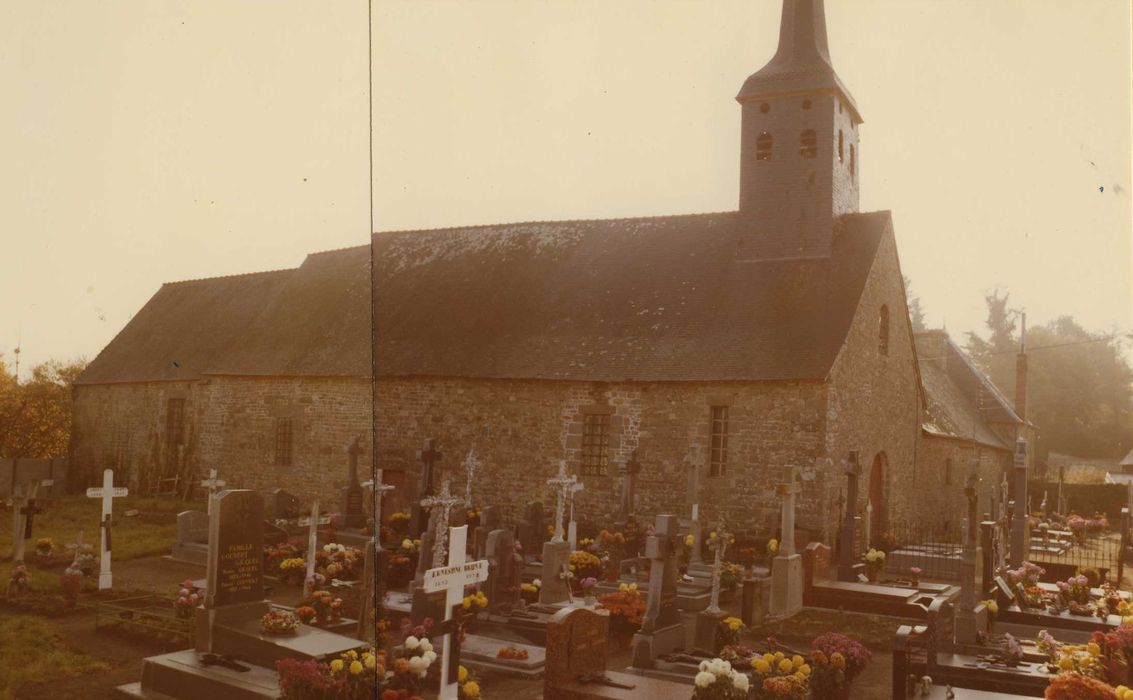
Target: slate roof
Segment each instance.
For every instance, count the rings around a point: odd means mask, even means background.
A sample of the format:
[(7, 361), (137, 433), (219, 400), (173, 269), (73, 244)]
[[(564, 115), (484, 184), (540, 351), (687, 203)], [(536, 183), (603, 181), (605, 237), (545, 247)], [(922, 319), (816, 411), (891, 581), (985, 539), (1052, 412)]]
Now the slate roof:
[(831, 257), (753, 262), (737, 262), (738, 214), (726, 213), (651, 218), (530, 223), (374, 234), (377, 372), (390, 376), (418, 375), (604, 381), (825, 380), (845, 339), (881, 237), (892, 230), (889, 212), (846, 215), (840, 221)]
[(823, 0), (784, 0), (781, 20), (779, 44), (773, 57), (763, 68), (748, 77), (736, 98), (740, 102), (760, 97), (801, 92), (822, 91), (838, 91), (860, 122), (861, 114), (852, 96), (834, 70), (829, 53)]
[(522, 223), (422, 231), (383, 232), (372, 235), (376, 272), (373, 309), (370, 305), (369, 245), (309, 255), (297, 269), (166, 284), (81, 375), (79, 384), (193, 379), (205, 375), (370, 377), (372, 326), (379, 376), (433, 376), (600, 381), (825, 380), (844, 342), (881, 239), (892, 231), (889, 212), (845, 215), (839, 222), (831, 257), (772, 261), (737, 260), (738, 214), (728, 213), (632, 219)]
[(929, 434), (966, 440), (974, 439), (979, 444), (1000, 449), (1010, 450), (1010, 446), (1003, 441), (988, 424), (993, 423), (1021, 423), (1006, 399), (986, 376), (975, 366), (958, 346), (941, 330), (916, 333), (918, 364), (920, 368), (925, 395), (926, 410), (922, 427)]
[(259, 314), (263, 305), (277, 294), (294, 271), (282, 270), (207, 279), (166, 283), (160, 289), (88, 366), (75, 384), (113, 383), (147, 381), (193, 380), (235, 349), (235, 341), (241, 333)]

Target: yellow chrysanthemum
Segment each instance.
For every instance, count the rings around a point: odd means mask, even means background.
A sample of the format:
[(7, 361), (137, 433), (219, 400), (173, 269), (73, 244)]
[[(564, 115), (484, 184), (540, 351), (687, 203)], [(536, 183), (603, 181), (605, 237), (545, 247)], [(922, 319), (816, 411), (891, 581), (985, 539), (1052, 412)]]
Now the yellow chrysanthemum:
[(793, 665), (789, 659), (783, 659), (779, 661), (778, 666), (779, 670), (784, 674), (791, 673), (793, 669)]
[(1091, 642), (1086, 645), (1086, 649), (1089, 654), (1096, 657), (1100, 655), (1100, 649), (1099, 645), (1093, 642)]
[(763, 655), (763, 658), (769, 665), (777, 661), (772, 653), (768, 652)]
[(762, 658), (758, 657), (752, 660), (752, 666), (755, 671), (760, 674), (767, 674), (770, 670), (770, 666), (768, 662)]
[(795, 654), (797, 655), (792, 656), (791, 660), (793, 665), (796, 669), (804, 665), (805, 661), (801, 655)]
[(368, 654), (364, 656), (364, 664), (367, 669), (373, 670), (376, 666), (376, 657)]
[(480, 691), (479, 685), (474, 681), (469, 681), (463, 684), (462, 688), (465, 694), (470, 697), (473, 698), (479, 697)]
[(462, 664), (458, 669), (458, 682), (463, 683), (467, 680), (468, 674), (468, 670)]
[(777, 663), (778, 662), (784, 659), (785, 655), (780, 651), (776, 651), (774, 654), (774, 659)]
[(1065, 671), (1069, 671), (1073, 669), (1074, 664), (1073, 659), (1069, 656), (1063, 656), (1059, 659), (1058, 664), (1060, 670)]
[(336, 659), (331, 661), (330, 666), (331, 671), (336, 673), (342, 671), (344, 667), (344, 661), (341, 659)]
[(361, 673), (363, 669), (363, 662), (356, 660), (351, 662), (349, 669), (350, 673), (354, 675), (357, 675)]
[(809, 676), (812, 670), (809, 664), (803, 663), (799, 669), (803, 674)]

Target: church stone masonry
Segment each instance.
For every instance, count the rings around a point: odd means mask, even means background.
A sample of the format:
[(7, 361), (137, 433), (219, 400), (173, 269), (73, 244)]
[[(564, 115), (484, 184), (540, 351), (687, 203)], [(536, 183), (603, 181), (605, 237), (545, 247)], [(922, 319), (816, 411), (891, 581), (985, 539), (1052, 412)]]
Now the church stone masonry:
[[(93, 479), (105, 466), (119, 469), (132, 487), (177, 473), (187, 482), (215, 467), (232, 486), (270, 490), (274, 486), (329, 501), (346, 477), (347, 447), (357, 434), (395, 490), (385, 512), (405, 508), (416, 480), (416, 452), (427, 438), (436, 438), (444, 455), (440, 467), (454, 472), (471, 446), (482, 463), (474, 493), (516, 519), (527, 501), (550, 499), (546, 483), (562, 458), (586, 485), (576, 507), (581, 520), (609, 525), (620, 503), (619, 466), (637, 452), (636, 513), (686, 512), (689, 461), (699, 464), (702, 518), (723, 512), (738, 534), (767, 536), (779, 525), (779, 504), (774, 491), (786, 466), (797, 466), (802, 482), (796, 522), (804, 534), (834, 542), (847, 454), (856, 449), (863, 467), (858, 511), (871, 499), (878, 533), (890, 521), (914, 521), (926, 496), (914, 481), (917, 469), (939, 471), (939, 465), (921, 463), (925, 402), (890, 214), (858, 212), (861, 112), (831, 66), (822, 0), (784, 0), (778, 51), (767, 65), (747, 79), (739, 93), (741, 138), (740, 201), (737, 211), (634, 219), (561, 221), (374, 233), (370, 245), (312, 254), (296, 269), (166, 284), (94, 361), (76, 384), (72, 464)], [(934, 461), (952, 453), (955, 439), (932, 451)], [(371, 366), (376, 367), (376, 403), (371, 404)]]

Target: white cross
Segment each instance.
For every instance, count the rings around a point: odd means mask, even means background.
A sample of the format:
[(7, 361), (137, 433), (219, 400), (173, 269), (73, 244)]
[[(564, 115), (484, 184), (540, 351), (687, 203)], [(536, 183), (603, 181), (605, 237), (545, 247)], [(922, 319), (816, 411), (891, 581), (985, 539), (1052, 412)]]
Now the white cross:
[(584, 489), (584, 482), (578, 482), (573, 484), (569, 488), (568, 496), (569, 508), (569, 520), (567, 538), (571, 546), (572, 550), (577, 549), (577, 524), (574, 517), (574, 497), (576, 493)]
[[(317, 545), (318, 525), (320, 524), (319, 509), (319, 503), (316, 499), (312, 504), (310, 517), (306, 518), (301, 518), (298, 523), (300, 526), (309, 525), (307, 560), (307, 581), (311, 580), (315, 572)], [(329, 517), (325, 521), (329, 523)]]
[(465, 507), (470, 509), (473, 505), (472, 498), (472, 485), (475, 473), (482, 464), (474, 457), (474, 447), (469, 452), (464, 464), (466, 472)]
[(449, 514), (450, 509), (462, 502), (460, 498), (453, 497), (450, 492), (450, 483), (447, 479), (442, 482), (442, 489), (437, 495), (424, 498), (420, 501), (420, 505), (423, 509), (430, 510), (434, 508), (440, 508), (439, 516), (436, 521), (434, 533), (433, 558), (433, 565), (437, 567), (442, 566), (445, 559), (446, 545), (444, 533), (448, 528)]
[[(488, 576), (488, 560), (466, 562), (467, 525), (449, 529), (449, 547), (448, 566), (426, 570), (423, 588), (426, 593), (446, 591), (445, 622), (452, 620), (453, 608), (462, 603), (465, 586), (486, 580)], [(449, 669), (453, 647), (453, 632), (444, 635), (439, 700), (455, 700), (458, 696), (457, 683), (448, 683)]]
[(567, 474), (565, 460), (560, 460), (558, 475), (550, 479), (546, 483), (558, 489), (556, 505), (556, 510), (554, 528), (554, 535), (551, 541), (555, 543), (560, 543), (564, 541), (563, 521), (565, 513), (565, 500), (569, 492), (577, 482), (577, 477)]
[(778, 554), (783, 557), (788, 557), (795, 554), (794, 532), (795, 512), (795, 502), (796, 496), (801, 490), (796, 480), (796, 470), (794, 466), (787, 466), (783, 470), (784, 482), (779, 485), (777, 490), (782, 499), (781, 528), (781, 540)]
[(226, 485), (226, 481), (217, 479), (217, 469), (209, 469), (209, 478), (201, 481), (200, 485), (205, 487), (209, 490), (208, 499), (208, 504), (207, 511), (211, 514), (213, 502), (217, 491), (222, 487)]
[(115, 487), (113, 483), (114, 475), (110, 468), (103, 471), (103, 487), (87, 488), (86, 496), (90, 498), (102, 498), (101, 536), (99, 590), (112, 588), (111, 555), (111, 539), (112, 509), (113, 499), (117, 497), (124, 497), (128, 495), (128, 489), (124, 487)]

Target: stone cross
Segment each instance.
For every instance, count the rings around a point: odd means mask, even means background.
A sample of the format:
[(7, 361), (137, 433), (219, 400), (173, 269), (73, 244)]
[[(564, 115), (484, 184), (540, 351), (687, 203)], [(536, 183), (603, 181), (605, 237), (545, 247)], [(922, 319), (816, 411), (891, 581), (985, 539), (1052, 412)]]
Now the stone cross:
[(560, 460), (558, 475), (549, 479), (546, 483), (559, 491), (556, 495), (556, 510), (554, 526), (554, 534), (551, 542), (556, 543), (564, 542), (564, 529), (565, 501), (577, 482), (577, 478), (572, 474), (567, 474), (565, 460)]
[(577, 549), (577, 524), (574, 517), (574, 506), (575, 494), (584, 489), (584, 482), (577, 482), (571, 485), (567, 494), (569, 510), (568, 531), (568, 539), (572, 550)]
[(469, 452), (464, 464), (466, 472), (465, 505), (466, 508), (471, 508), (473, 504), (472, 495), (472, 486), (475, 475), (475, 473), (482, 464), (475, 457), (473, 447)]
[(1000, 510), (999, 519), (1006, 522), (1007, 512), (1007, 504), (1009, 500), (1009, 484), (1006, 471), (1003, 475), (1000, 487)]
[[(466, 562), (468, 525), (448, 529), (448, 566), (441, 565), (427, 571), (424, 583), (424, 592), (429, 593), (444, 591), (446, 596), (443, 648), (441, 658), (440, 687), (439, 700), (456, 700), (458, 696), (459, 631), (453, 623), (455, 611), (462, 603), (466, 586), (486, 579), (488, 575), (488, 562), (484, 560)], [(442, 484), (442, 495), (447, 491), (448, 481)], [(445, 540), (443, 530), (439, 539)], [(456, 498), (454, 505), (461, 502)]]
[(714, 560), (712, 576), (712, 583), (710, 603), (705, 612), (712, 614), (720, 613), (719, 601), (721, 585), (721, 578), (724, 553), (729, 543), (731, 533), (727, 531), (725, 519), (722, 513), (717, 527), (715, 541), (710, 543), (710, 547), (714, 552)]
[(25, 554), (25, 542), (24, 529), (26, 525), (26, 515), (25, 510), (29, 502), (34, 502), (36, 484), (25, 490), (24, 484), (17, 484), (11, 500), (13, 511), (13, 562), (23, 562)]
[(382, 499), (386, 493), (395, 489), (393, 485), (387, 484), (383, 482), (383, 470), (377, 470), (377, 484), (373, 479), (362, 483), (362, 487), (372, 488), (374, 499), (374, 514), (375, 550), (380, 550), (382, 547), (380, 538)]
[(694, 522), (699, 520), (699, 484), (700, 466), (698, 457), (699, 449), (697, 445), (691, 445), (687, 459), (688, 465), (688, 474), (686, 500), (687, 504), (691, 506), (691, 518)]
[(449, 529), (449, 512), (453, 507), (462, 503), (462, 499), (453, 496), (450, 492), (450, 483), (447, 479), (442, 482), (441, 491), (436, 495), (421, 500), (421, 507), (428, 510), (439, 509), (435, 518), (433, 552), (433, 567), (442, 567), (445, 559), (447, 539), (444, 535)]
[(1027, 455), (1028, 445), (1026, 439), (1018, 438), (1016, 442), (1013, 470), (1016, 511), (1011, 524), (1010, 551), (1010, 564), (1014, 567), (1019, 567), (1028, 556), (1029, 546), (1027, 530), (1028, 518), (1029, 513), (1019, 512), (1027, 501), (1027, 482), (1028, 476)]
[(100, 498), (102, 502), (101, 538), (99, 590), (112, 588), (111, 551), (111, 536), (113, 499), (117, 497), (124, 497), (128, 495), (128, 489), (124, 487), (115, 487), (113, 481), (114, 475), (112, 469), (105, 469), (103, 475), (103, 487), (87, 488), (86, 496), (90, 498)]
[(867, 498), (866, 510), (866, 516), (863, 522), (863, 546), (867, 548), (871, 545), (872, 530), (872, 517), (873, 511), (872, 500)]
[(1044, 518), (1047, 515), (1049, 506), (1048, 503), (1048, 491), (1044, 490), (1044, 494), (1040, 506), (1040, 510)]
[(24, 505), (19, 510), (20, 514), (24, 516), (23, 534), (24, 541), (32, 539), (33, 524), (35, 515), (43, 512), (43, 508), (36, 503), (35, 492), (35, 487), (34, 485), (31, 494)]
[(443, 455), (436, 447), (436, 442), (434, 438), (430, 438), (425, 441), (423, 448), (417, 452), (417, 459), (424, 464), (420, 482), (420, 491), (419, 496), (424, 497), (432, 496), (435, 489), (435, 478), (434, 469), (436, 464), (442, 459)]
[(790, 556), (796, 553), (794, 540), (795, 518), (795, 509), (796, 495), (802, 490), (797, 482), (796, 467), (788, 466), (783, 470), (784, 482), (778, 486), (777, 492), (782, 499), (781, 536), (779, 551), (781, 556)]
[(634, 500), (636, 475), (641, 471), (641, 465), (637, 459), (637, 451), (634, 450), (627, 461), (619, 468), (623, 478), (623, 482), (621, 494), (621, 504), (616, 523), (619, 527), (624, 527), (634, 513)]
[(208, 499), (207, 512), (211, 513), (212, 509), (213, 501), (217, 492), (226, 485), (226, 481), (217, 479), (217, 469), (210, 469), (208, 479), (202, 480), (199, 484), (208, 489)]
[(358, 469), (359, 458), (364, 451), (361, 445), (361, 436), (356, 436), (351, 443), (348, 449), (348, 468), (347, 485), (357, 484), (359, 480)]
[(849, 452), (845, 474), (847, 478), (847, 492), (839, 543), (838, 556), (839, 580), (844, 581), (851, 581), (855, 579), (855, 566), (857, 557), (855, 547), (855, 521), (858, 493), (858, 480), (861, 474), (861, 466), (858, 460), (858, 451)]

